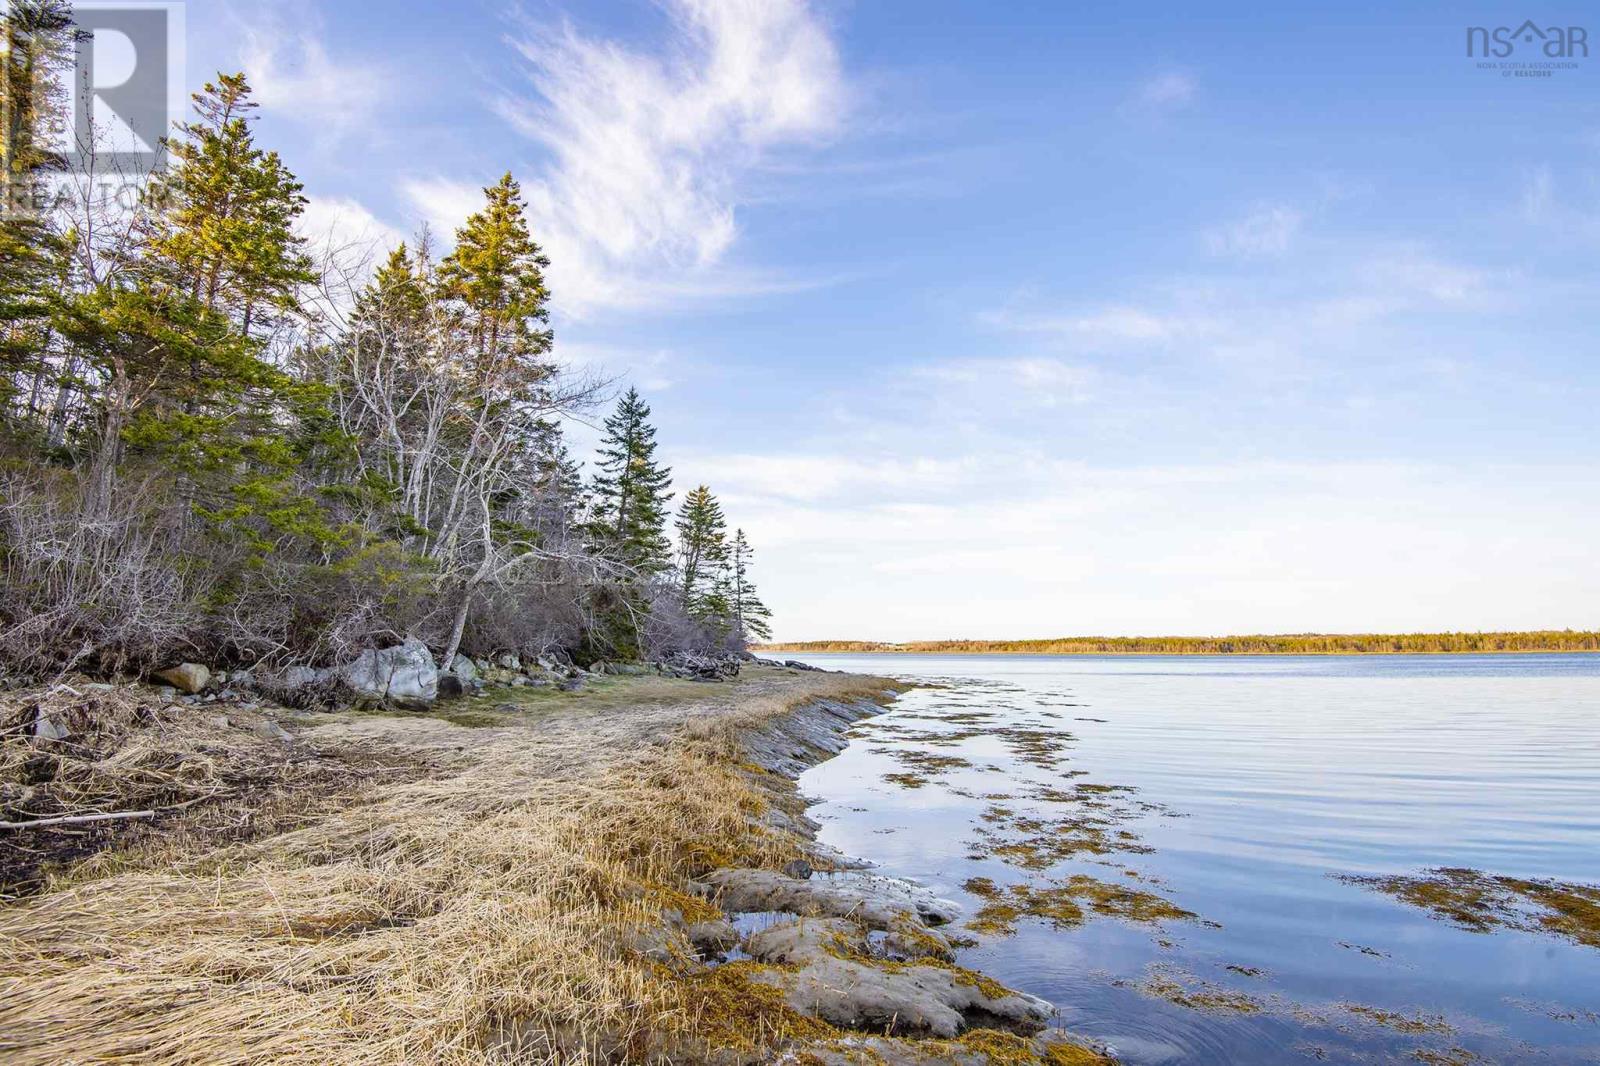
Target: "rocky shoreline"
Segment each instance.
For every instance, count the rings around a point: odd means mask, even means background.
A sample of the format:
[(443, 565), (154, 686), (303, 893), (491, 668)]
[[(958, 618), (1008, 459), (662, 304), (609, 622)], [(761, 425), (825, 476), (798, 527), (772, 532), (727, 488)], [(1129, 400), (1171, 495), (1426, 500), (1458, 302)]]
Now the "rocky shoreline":
[(1045, 1063), (1110, 1063), (1101, 1051), (1070, 1040), (1062, 1033), (1044, 1034), (1055, 1012), (1052, 1004), (955, 965), (956, 944), (940, 930), (960, 916), (962, 907), (911, 881), (868, 872), (873, 863), (839, 853), (815, 841), (820, 825), (806, 815), (795, 781), (806, 769), (835, 756), (847, 746), (846, 732), (856, 721), (884, 712), (881, 704), (866, 699), (850, 702), (821, 700), (739, 732), (749, 772), (772, 796), (773, 806), (762, 820), (773, 829), (797, 834), (808, 842), (809, 859), (790, 863), (783, 871), (723, 866), (690, 886), (729, 915), (761, 915), (772, 922), (742, 937), (728, 920), (686, 929), (695, 946), (719, 960), (730, 943), (752, 964), (751, 980), (778, 989), (790, 1007), (805, 1016), (854, 1033), (787, 1052), (780, 1061), (794, 1063), (875, 1063), (915, 1066)]
[[(0, 829), (9, 889), (0, 894), (0, 1058), (26, 1066), (50, 1066), (63, 1060), (304, 1064), (523, 1062), (993, 1064), (1106, 1062), (1098, 1053), (1049, 1030), (1051, 1007), (953, 963), (953, 904), (820, 846), (794, 779), (844, 748), (850, 725), (881, 711), (890, 681), (754, 661), (720, 685), (660, 673), (586, 672), (577, 687), (499, 681), (477, 698), (438, 699), (424, 712), (376, 703), (329, 711), (292, 707), (212, 685), (186, 700), (151, 684), (64, 683), (0, 694), (0, 795), (15, 826)], [(148, 1008), (178, 986), (192, 991), (157, 1013)]]

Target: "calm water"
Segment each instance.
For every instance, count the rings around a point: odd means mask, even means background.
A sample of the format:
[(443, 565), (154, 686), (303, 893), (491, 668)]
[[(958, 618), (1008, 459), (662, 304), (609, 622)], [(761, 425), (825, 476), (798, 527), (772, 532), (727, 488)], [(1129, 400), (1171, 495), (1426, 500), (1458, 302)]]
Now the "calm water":
[[(1600, 1062), (1600, 950), (1518, 931), (1469, 932), (1335, 874), (1411, 874), (1435, 866), (1467, 866), (1498, 874), (1600, 884), (1600, 656), (1342, 657), (904, 656), (806, 656), (815, 665), (937, 683), (904, 695), (888, 715), (862, 723), (850, 748), (802, 779), (825, 842), (928, 884), (976, 911), (984, 902), (960, 887), (972, 877), (1043, 886), (1080, 873), (1152, 890), (1202, 919), (1151, 926), (1098, 916), (1073, 929), (1023, 917), (1012, 936), (981, 936), (960, 961), (1058, 1004), (1065, 1027), (1106, 1041), (1129, 1063), (1432, 1062)], [(1060, 818), (1064, 810), (1029, 798), (1041, 785), (1071, 788), (1082, 782), (1134, 787), (1111, 795), (1117, 830), (1136, 834), (1141, 852), (1075, 856), (1037, 871), (983, 852), (984, 814), (999, 802), (1020, 817)], [(921, 788), (892, 783), (884, 775), (907, 772), (907, 750), (926, 750), (972, 764), (934, 773)], [(1058, 761), (1030, 759), (1000, 731), (1010, 725), (1068, 742)], [(1217, 1006), (1231, 992), (1249, 996), (1255, 1014)], [(1365, 1008), (1426, 1024), (1421, 1033)], [(962, 738), (946, 747), (926, 742), (940, 731)], [(1173, 988), (1196, 1005), (1173, 1003)]]

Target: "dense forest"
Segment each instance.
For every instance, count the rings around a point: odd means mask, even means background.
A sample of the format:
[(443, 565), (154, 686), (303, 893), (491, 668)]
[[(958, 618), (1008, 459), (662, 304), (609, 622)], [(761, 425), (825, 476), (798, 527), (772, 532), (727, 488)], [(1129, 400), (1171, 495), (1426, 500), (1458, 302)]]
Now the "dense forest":
[[(132, 209), (107, 175), (69, 171), (45, 145), (63, 122), (61, 81), (70, 74), (70, 10), (57, 0), (10, 4), (5, 20), (5, 215), (0, 220), (0, 674), (39, 676), (67, 669), (135, 671), (183, 658), (278, 667), (330, 663), (364, 648), (418, 636), (446, 664), (458, 652), (564, 652), (579, 660), (734, 650), (769, 631), (751, 576), (751, 546), (705, 485), (686, 493), (674, 515), (670, 471), (658, 460), (650, 407), (630, 388), (605, 419), (602, 445), (587, 474), (569, 453), (562, 427), (599, 411), (617, 390), (563, 367), (551, 328), (547, 265), (511, 174), (491, 186), (444, 252), (426, 231), (395, 249), (314, 246), (300, 226), (307, 199), (283, 158), (256, 142), (250, 86), (243, 75), (221, 75), (193, 97), (193, 113), (164, 144), (165, 168), (148, 176)], [(50, 189), (46, 211), (18, 210), (41, 186)]]
[(1083, 654), (1388, 654), (1600, 651), (1600, 632), (1562, 631), (1383, 634), (1309, 634), (1212, 637), (1080, 637), (1011, 641), (953, 640), (890, 643), (855, 641), (811, 641), (766, 645), (766, 649), (794, 652), (829, 653)]

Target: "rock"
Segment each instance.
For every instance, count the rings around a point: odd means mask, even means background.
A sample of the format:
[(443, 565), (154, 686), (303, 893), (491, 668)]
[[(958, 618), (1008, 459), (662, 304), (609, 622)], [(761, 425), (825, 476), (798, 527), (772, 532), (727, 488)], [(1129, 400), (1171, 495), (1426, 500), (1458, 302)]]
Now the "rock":
[(438, 672), (427, 646), (417, 638), (408, 638), (403, 644), (385, 649), (368, 649), (352, 662), (338, 669), (338, 674), (352, 689), (364, 695), (403, 704), (429, 704), (438, 696)]
[(737, 656), (730, 655), (718, 658), (685, 651), (677, 651), (658, 661), (654, 666), (664, 675), (695, 680), (718, 681), (738, 675), (741, 661)]
[(36, 740), (48, 742), (56, 742), (66, 740), (70, 732), (66, 725), (52, 719), (41, 713), (36, 713), (33, 725), (33, 735)]
[(1004, 987), (973, 972), (955, 968), (933, 958), (885, 967), (873, 964), (888, 959), (857, 923), (838, 918), (785, 923), (750, 935), (744, 949), (757, 961), (783, 965), (787, 968), (753, 972), (750, 979), (779, 988), (792, 1009), (838, 1026), (902, 1035), (953, 1038), (974, 1025), (1008, 1029), (1024, 1035), (1041, 1031), (1055, 1010), (1047, 1001)]
[(498, 656), (495, 661), (497, 665), (506, 670), (519, 671), (522, 667), (519, 657), (515, 653), (507, 652)]
[(961, 914), (960, 905), (903, 880), (868, 874), (857, 874), (802, 880), (771, 871), (722, 868), (709, 873), (704, 880), (719, 894), (723, 909), (735, 912), (781, 911), (803, 916), (850, 918), (873, 929), (888, 930), (909, 916), (934, 925), (948, 924)]
[(463, 684), (469, 685), (479, 679), (479, 671), (473, 661), (463, 654), (457, 653), (452, 660), (450, 670)]
[(702, 954), (722, 954), (739, 944), (740, 935), (736, 927), (727, 919), (714, 919), (690, 924), (685, 927), (685, 932), (691, 944)]
[(265, 739), (289, 743), (293, 741), (293, 736), (274, 721), (267, 719), (256, 724), (252, 730), (255, 734)]
[[(775, 1062), (775, 1066), (859, 1066), (865, 1062), (877, 1066), (1004, 1066), (1021, 1061), (1075, 1064), (1079, 1066), (1117, 1066), (1116, 1061), (1097, 1048), (1063, 1039), (1058, 1035), (1044, 1034), (1021, 1041), (1020, 1047), (1009, 1044), (986, 1049), (981, 1045), (967, 1046), (951, 1043), (932, 1043), (877, 1036), (853, 1036), (789, 1048)], [(1021, 1056), (1026, 1053), (1033, 1057), (1024, 1060)]]
[(211, 674), (209, 668), (201, 664), (185, 662), (175, 667), (157, 672), (154, 676), (185, 693), (193, 694), (201, 692), (210, 680)]

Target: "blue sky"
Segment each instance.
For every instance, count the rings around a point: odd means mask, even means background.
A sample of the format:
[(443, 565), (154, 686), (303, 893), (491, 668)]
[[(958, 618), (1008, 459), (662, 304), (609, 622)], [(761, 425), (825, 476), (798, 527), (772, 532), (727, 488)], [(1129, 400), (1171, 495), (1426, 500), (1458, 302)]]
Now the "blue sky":
[[(759, 549), (758, 579), (785, 639), (1600, 626), (1600, 495), (1595, 368), (1600, 217), (1600, 55), (1550, 79), (1506, 78), (1465, 58), (1465, 27), (1521, 21), (1492, 6), (1105, 4), (704, 0), (420, 3), (289, 2), (189, 5), (189, 80), (242, 66), (261, 91), (261, 134), (306, 182), (315, 234), (390, 241), (426, 222), (447, 233), (507, 168), (523, 182), (552, 265), (559, 353), (575, 365), (624, 376), (648, 395), (680, 486), (707, 481)], [(1583, 25), (1594, 9), (1552, 4), (1532, 13), (1542, 24)]]

